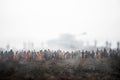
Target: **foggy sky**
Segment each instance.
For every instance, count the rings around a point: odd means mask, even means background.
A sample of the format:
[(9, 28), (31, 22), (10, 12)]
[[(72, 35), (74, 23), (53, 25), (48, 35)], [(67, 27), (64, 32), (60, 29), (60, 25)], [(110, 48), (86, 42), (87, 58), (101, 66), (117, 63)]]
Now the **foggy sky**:
[[(43, 43), (47, 42), (49, 40), (59, 38), (57, 37), (61, 34), (68, 33), (75, 35), (79, 39), (77, 40), (82, 40), (89, 41), (91, 45), (92, 44), (94, 40), (98, 40), (98, 45), (104, 45), (105, 41), (107, 40), (113, 44), (113, 47), (116, 47), (115, 44), (116, 41), (120, 41), (120, 14), (120, 1), (118, 0), (0, 0), (0, 47), (5, 47), (8, 43), (13, 47), (22, 48), (23, 46), (23, 42), (32, 42), (36, 45), (34, 46), (40, 46), (42, 42)], [(82, 35), (83, 31), (84, 32), (88, 33), (86, 35)]]

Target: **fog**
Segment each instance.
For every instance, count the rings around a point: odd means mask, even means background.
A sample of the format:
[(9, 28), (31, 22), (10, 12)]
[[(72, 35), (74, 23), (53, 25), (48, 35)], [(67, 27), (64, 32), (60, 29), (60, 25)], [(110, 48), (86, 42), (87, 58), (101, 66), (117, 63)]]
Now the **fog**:
[[(10, 44), (11, 48), (16, 48), (20, 49), (23, 48), (23, 43), (34, 43), (34, 47), (37, 48), (42, 48), (51, 47), (47, 45), (51, 45), (52, 43), (56, 44), (61, 43), (60, 47), (64, 46), (63, 45), (67, 46), (72, 45), (73, 48), (76, 48), (77, 45), (73, 45), (74, 43), (78, 44), (81, 40), (85, 42), (89, 42), (90, 46), (94, 44), (94, 40), (98, 40), (98, 46), (104, 46), (107, 40), (112, 43), (112, 47), (116, 47), (116, 42), (120, 40), (119, 32), (120, 28), (120, 1), (118, 0), (67, 0), (43, 0), (45, 1), (39, 0), (11, 0), (0, 0), (0, 47), (1, 47), (5, 48), (7, 44)], [(66, 41), (60, 42), (59, 39), (64, 39), (69, 37), (62, 38), (59, 36), (63, 34), (69, 34), (74, 36), (74, 38), (71, 37), (68, 42)], [(85, 31), (85, 35), (83, 35), (84, 33)], [(67, 43), (63, 44), (63, 42)], [(69, 43), (70, 43), (72, 44), (68, 44)]]

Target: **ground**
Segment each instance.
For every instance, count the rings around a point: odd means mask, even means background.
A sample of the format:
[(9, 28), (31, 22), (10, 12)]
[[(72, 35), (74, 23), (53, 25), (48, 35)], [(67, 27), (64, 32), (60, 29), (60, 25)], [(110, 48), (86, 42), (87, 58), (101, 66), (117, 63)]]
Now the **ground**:
[(47, 60), (49, 61), (44, 60), (38, 61), (31, 61), (27, 62), (23, 61), (0, 61), (0, 80), (120, 80), (120, 72), (119, 74), (120, 69), (119, 64), (120, 66), (120, 59), (112, 58), (98, 59), (94, 59), (91, 58), (87, 59), (78, 59), (60, 60)]

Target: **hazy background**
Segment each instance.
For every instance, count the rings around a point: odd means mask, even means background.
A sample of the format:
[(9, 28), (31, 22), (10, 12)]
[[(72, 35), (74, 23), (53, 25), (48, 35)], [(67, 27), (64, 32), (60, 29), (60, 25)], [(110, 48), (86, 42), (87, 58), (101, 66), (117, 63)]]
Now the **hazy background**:
[[(73, 38), (75, 38), (71, 40), (75, 43), (77, 43), (80, 41), (89, 42), (90, 46), (94, 44), (94, 40), (98, 40), (98, 46), (104, 46), (105, 41), (107, 40), (112, 43), (112, 47), (116, 47), (116, 42), (120, 40), (120, 0), (0, 0), (0, 47), (1, 47), (5, 48), (8, 43), (11, 47), (19, 49), (23, 48), (23, 43), (33, 43), (35, 47), (41, 47), (39, 48), (45, 47), (49, 48), (51, 47), (46, 44), (50, 44), (52, 40), (52, 42), (61, 40), (60, 35), (71, 35), (73, 36), (69, 39)], [(64, 40), (63, 37), (62, 40)]]

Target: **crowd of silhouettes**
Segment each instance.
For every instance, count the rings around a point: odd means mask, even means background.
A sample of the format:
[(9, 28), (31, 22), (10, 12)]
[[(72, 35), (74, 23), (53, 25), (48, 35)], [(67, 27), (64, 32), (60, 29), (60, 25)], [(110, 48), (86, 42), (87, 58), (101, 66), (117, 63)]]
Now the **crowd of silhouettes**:
[(48, 50), (32, 51), (28, 50), (30, 51), (12, 51), (14, 50), (6, 51), (2, 51), (1, 49), (0, 54), (0, 60), (3, 61), (11, 60), (22, 61), (33, 61), (48, 60), (60, 60), (71, 59), (75, 59), (79, 58), (83, 59), (90, 58), (101, 59), (109, 57), (115, 58), (120, 57), (120, 50), (118, 49), (108, 49), (110, 50), (103, 48), (105, 49), (101, 50), (97, 49), (96, 51), (94, 50), (90, 51), (86, 50), (71, 51), (73, 52), (65, 51), (67, 52), (59, 50), (55, 51), (52, 51), (48, 49)]

